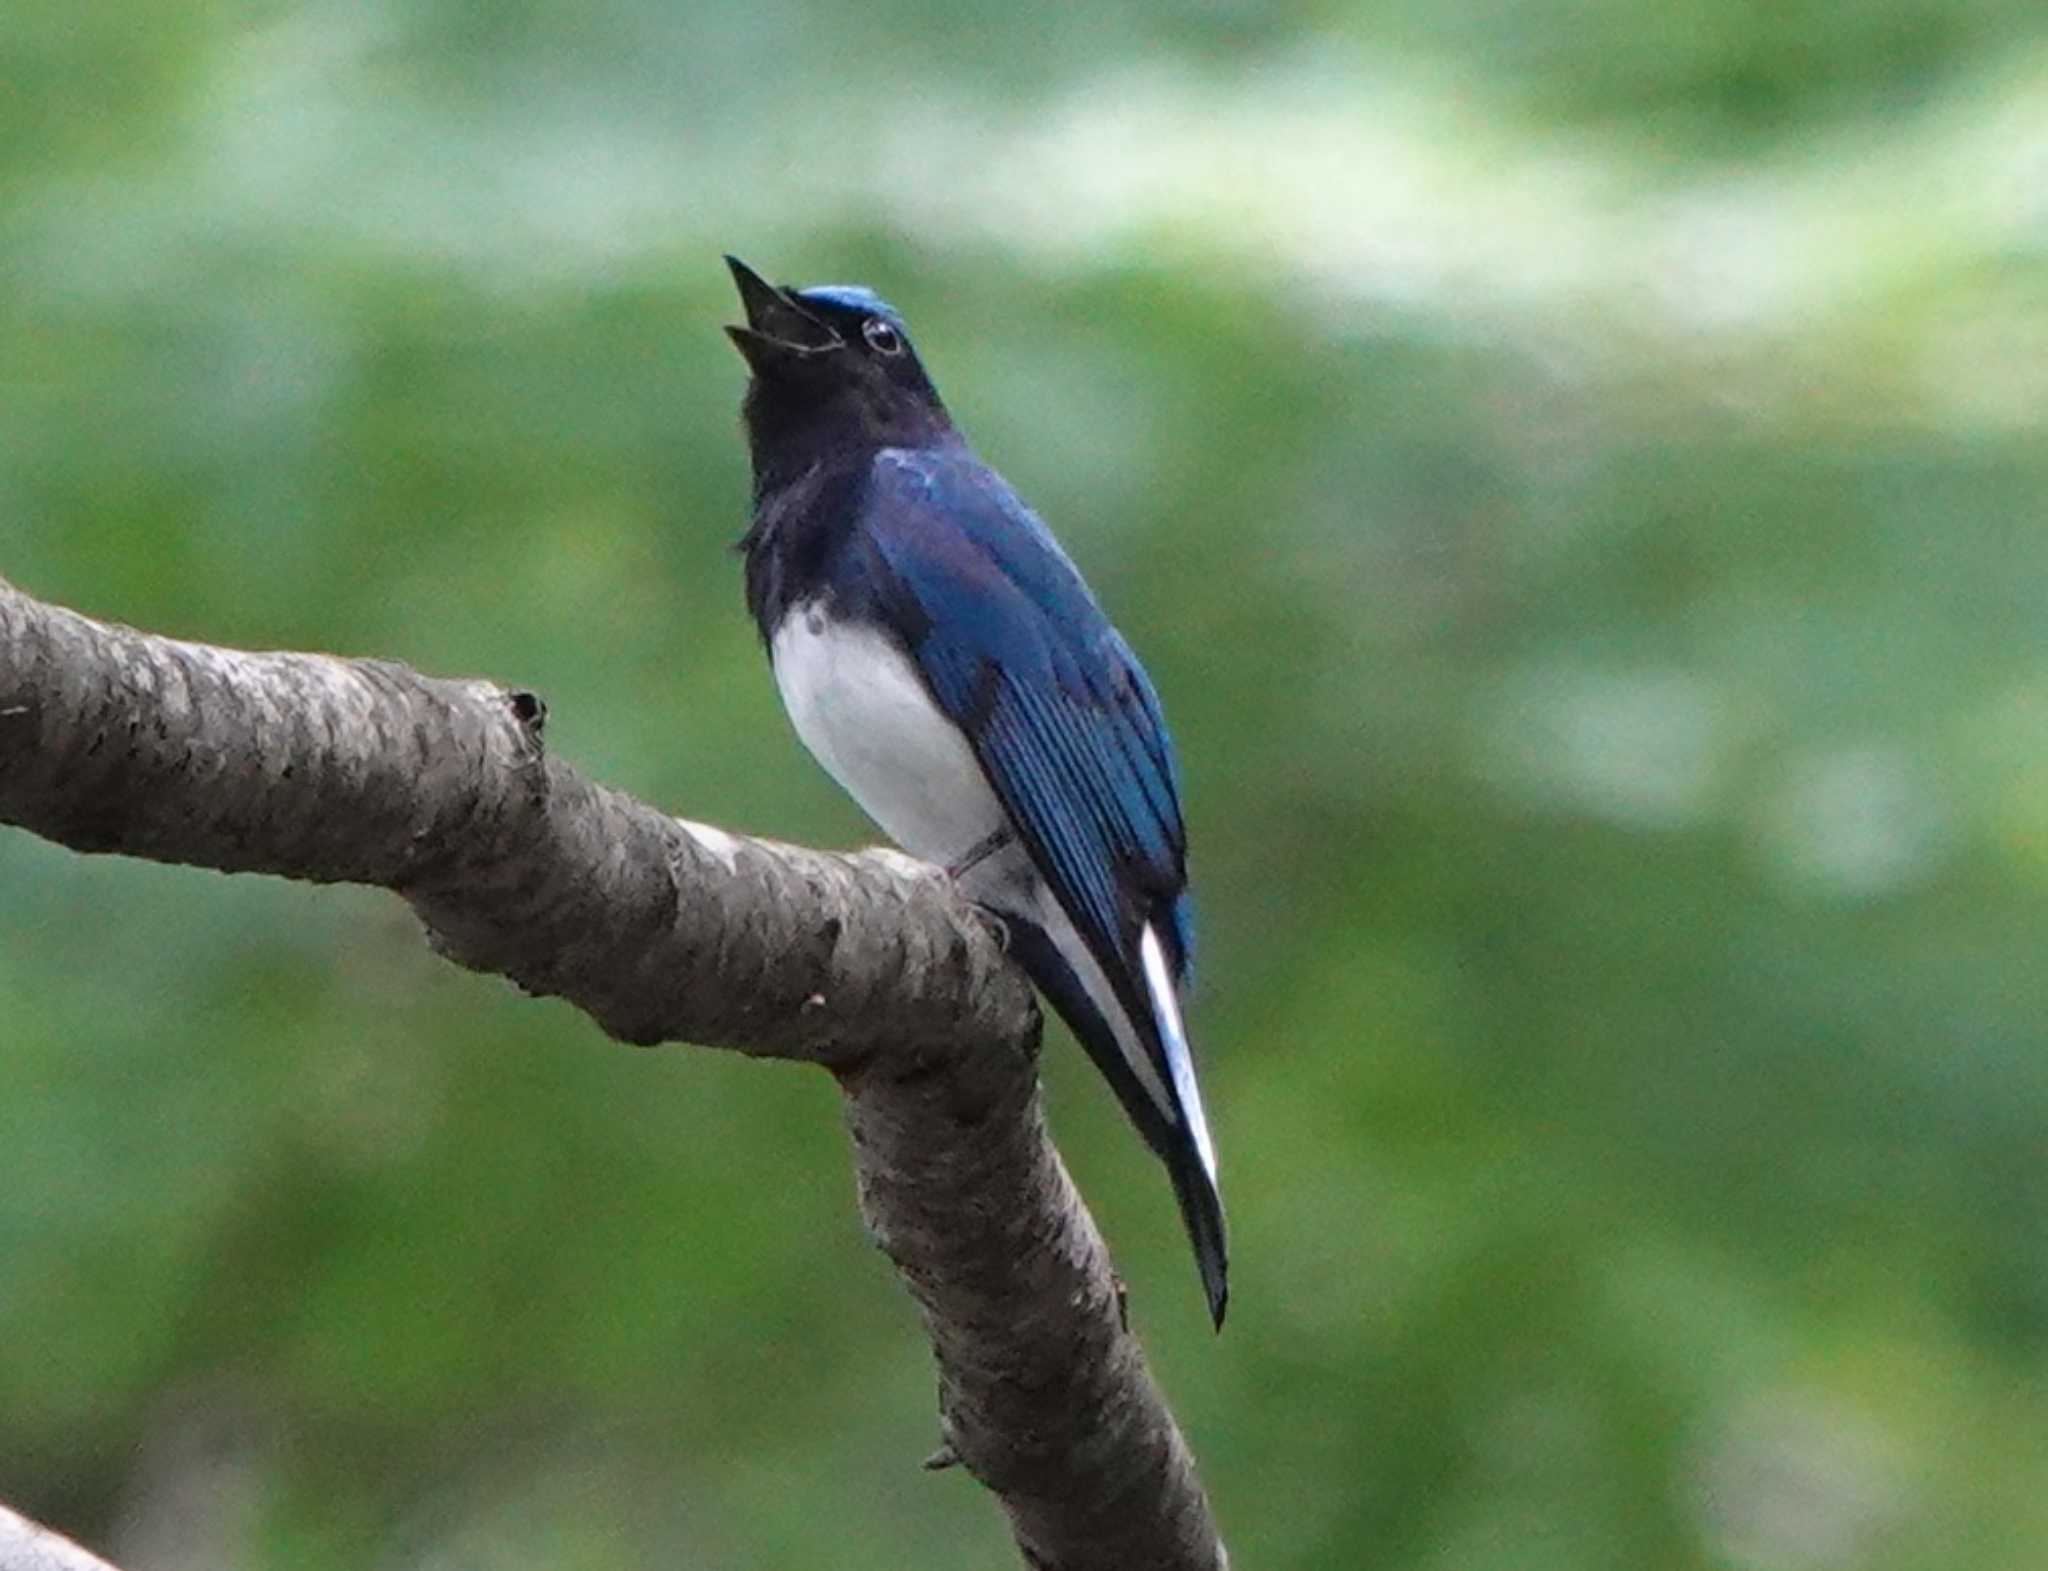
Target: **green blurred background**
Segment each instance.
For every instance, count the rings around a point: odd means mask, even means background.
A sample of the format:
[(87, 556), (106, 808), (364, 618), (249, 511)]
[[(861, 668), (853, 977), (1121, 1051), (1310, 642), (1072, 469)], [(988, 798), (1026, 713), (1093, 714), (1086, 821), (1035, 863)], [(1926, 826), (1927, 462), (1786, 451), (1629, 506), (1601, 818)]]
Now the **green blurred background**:
[[(0, 50), (0, 576), (89, 613), (216, 642), (373, 654), (540, 689), (563, 755), (675, 812), (775, 836), (854, 845), (870, 832), (791, 739), (740, 601), (745, 482), (724, 249), (790, 281), (866, 280), (901, 305), (962, 423), (1064, 537), (1154, 672), (1182, 743), (1204, 932), (1197, 1025), (1236, 1235), (1233, 1323), (1212, 1338), (1165, 1183), (1063, 1034), (1046, 1055), (1052, 1112), (1244, 1568), (1970, 1568), (2048, 1565), (2048, 976), (2036, 959), (2048, 889), (2048, 17), (2035, 0), (1103, 6), (749, 4), (10, 0)], [(859, 1231), (829, 1082), (712, 1053), (614, 1047), (575, 1013), (437, 963), (392, 898), (83, 857), (0, 833), (0, 1496), (148, 1571), (201, 1567), (900, 1568), (1010, 1564), (997, 1511), (966, 1478), (917, 1470), (935, 1438), (930, 1366), (908, 1302)]]

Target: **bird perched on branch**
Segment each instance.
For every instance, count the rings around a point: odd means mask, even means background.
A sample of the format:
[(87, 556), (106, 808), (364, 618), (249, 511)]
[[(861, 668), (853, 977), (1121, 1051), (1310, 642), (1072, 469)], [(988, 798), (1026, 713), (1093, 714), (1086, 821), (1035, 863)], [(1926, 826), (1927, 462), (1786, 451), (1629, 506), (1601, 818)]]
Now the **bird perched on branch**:
[(945, 868), (965, 895), (1003, 920), (1013, 954), (1081, 1041), (1170, 1175), (1218, 1328), (1227, 1302), (1225, 1231), (1214, 1157), (1180, 1009), (1192, 944), (1177, 766), (1157, 696), (1143, 669), (1053, 536), (957, 431), (893, 309), (864, 287), (778, 288), (728, 256), (748, 321), (727, 330), (753, 372), (743, 408), (754, 473), (752, 526), (744, 539), (747, 595), (798, 736), (843, 789), (905, 850)]

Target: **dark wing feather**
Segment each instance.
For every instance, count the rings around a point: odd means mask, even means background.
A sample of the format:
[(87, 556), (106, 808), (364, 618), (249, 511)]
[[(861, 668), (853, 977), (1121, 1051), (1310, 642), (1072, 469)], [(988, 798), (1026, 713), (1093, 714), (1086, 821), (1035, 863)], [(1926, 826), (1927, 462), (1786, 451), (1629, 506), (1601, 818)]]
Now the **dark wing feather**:
[(964, 451), (886, 451), (876, 459), (862, 511), (862, 538), (879, 561), (871, 583), (941, 707), (963, 730), (1052, 891), (1142, 1021), (1147, 1018), (1134, 972), (1138, 931), (1147, 921), (1159, 921), (1178, 974), (1188, 959), (1184, 828), (1174, 753), (1150, 681), (1047, 529), (992, 472)]
[[(938, 704), (963, 731), (1038, 870), (1116, 991), (1160, 1081), (1170, 1087), (1190, 1072), (1185, 1042), (1167, 1040), (1141, 979), (1140, 932), (1150, 922), (1159, 930), (1176, 983), (1186, 977), (1191, 951), (1185, 836), (1175, 758), (1157, 698), (1145, 674), (1048, 531), (992, 472), (959, 447), (937, 451), (884, 450), (871, 468), (856, 538), (863, 560), (853, 579), (906, 646)], [(1227, 1252), (1223, 1213), (1196, 1107), (1155, 1105), (1093, 1001), (1047, 934), (1022, 924), (1012, 932), (1016, 953), (1098, 1063), (1141, 1132), (1165, 1161), (1197, 1257), (1212, 1318), (1220, 1329), (1227, 1299)]]

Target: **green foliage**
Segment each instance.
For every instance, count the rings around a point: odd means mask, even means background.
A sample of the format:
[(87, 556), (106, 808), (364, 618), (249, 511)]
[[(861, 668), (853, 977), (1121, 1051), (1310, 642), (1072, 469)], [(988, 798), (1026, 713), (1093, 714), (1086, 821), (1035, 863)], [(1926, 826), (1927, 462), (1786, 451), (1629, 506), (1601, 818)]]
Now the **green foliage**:
[[(2048, 564), (2048, 280), (2041, 267), (2036, 9), (2022, 4), (1100, 8), (1052, 27), (1013, 7), (599, 6), (29, 4), (1, 36), (0, 575), (88, 612), (213, 641), (376, 654), (538, 688), (555, 746), (600, 777), (700, 819), (831, 844), (869, 833), (789, 737), (739, 598), (745, 484), (722, 249), (794, 279), (865, 278), (902, 306), (963, 424), (1064, 536), (1156, 675), (1185, 753), (1203, 928), (1196, 1006), (1238, 1251), (1231, 1327), (1211, 1339), (1164, 1181), (1064, 1038), (1047, 1054), (1054, 1118), (1246, 1566), (1940, 1568), (2039, 1565), (2048, 1331), (2048, 974), (2034, 959), (2048, 853), (2048, 676), (2038, 631)], [(582, 1018), (440, 964), (389, 898), (82, 858), (0, 835), (0, 1496), (147, 1563), (175, 1529), (220, 1565), (877, 1566), (1001, 1563), (996, 1515), (966, 1481), (916, 1471), (933, 1438), (928, 1367), (909, 1307), (857, 1230), (830, 1085), (791, 1069), (605, 1044)]]

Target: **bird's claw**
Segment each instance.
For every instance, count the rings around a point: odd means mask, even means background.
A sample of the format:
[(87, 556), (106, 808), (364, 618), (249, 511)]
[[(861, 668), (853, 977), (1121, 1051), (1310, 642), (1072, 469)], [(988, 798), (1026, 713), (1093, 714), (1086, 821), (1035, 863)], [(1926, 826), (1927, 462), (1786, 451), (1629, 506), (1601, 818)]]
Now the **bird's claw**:
[(987, 925), (1001, 952), (1007, 956), (1011, 948), (1011, 930), (1007, 920), (984, 907), (976, 907), (976, 912)]
[(944, 868), (947, 877), (956, 883), (987, 858), (1006, 847), (1010, 843), (1011, 835), (1007, 826), (1000, 826), (969, 849), (959, 861)]

